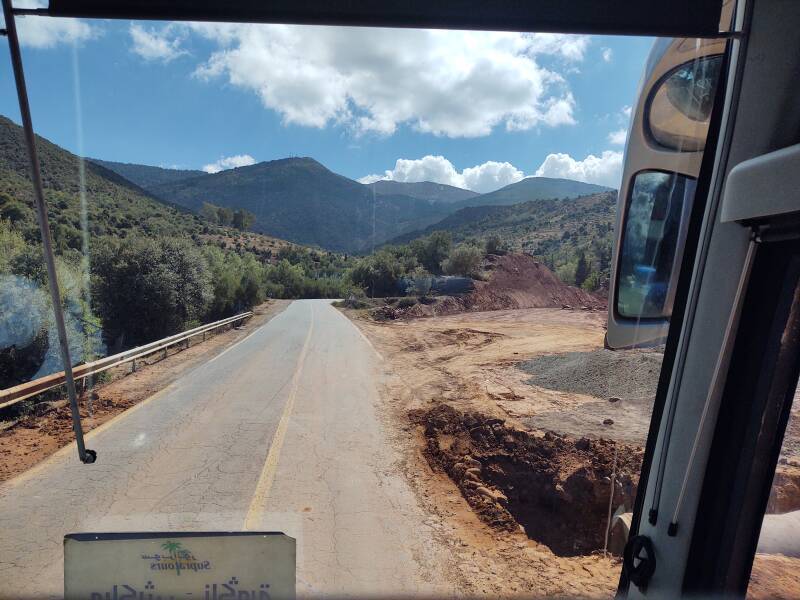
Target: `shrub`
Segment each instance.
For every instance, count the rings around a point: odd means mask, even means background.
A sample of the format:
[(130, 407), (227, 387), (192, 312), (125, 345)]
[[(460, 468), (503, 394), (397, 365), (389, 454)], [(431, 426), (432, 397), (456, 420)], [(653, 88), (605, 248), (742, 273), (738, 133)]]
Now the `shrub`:
[(414, 297), (403, 297), (398, 300), (397, 304), (397, 308), (409, 308), (417, 304), (418, 300)]
[(499, 235), (493, 234), (486, 238), (485, 242), (484, 242), (486, 254), (494, 254), (496, 255), (508, 253), (508, 247)]
[(0, 218), (0, 273), (8, 272), (10, 268), (10, 264), (17, 255), (25, 250), (26, 246), (25, 241), (21, 233), (16, 230), (11, 226), (11, 222)]
[(424, 298), (430, 291), (432, 286), (433, 280), (432, 276), (424, 268), (418, 267), (408, 275), (411, 280), (411, 286), (407, 293), (412, 291), (417, 295)]
[(483, 255), (481, 251), (478, 247), (470, 245), (461, 245), (452, 251), (449, 258), (442, 265), (445, 273), (453, 275), (459, 275), (469, 277), (475, 277), (479, 275)]

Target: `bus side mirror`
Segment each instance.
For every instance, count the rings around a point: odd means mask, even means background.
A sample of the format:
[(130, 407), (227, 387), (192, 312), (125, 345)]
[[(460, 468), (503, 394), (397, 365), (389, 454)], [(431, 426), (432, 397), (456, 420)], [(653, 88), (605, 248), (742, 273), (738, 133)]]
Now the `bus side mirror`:
[(635, 175), (624, 203), (619, 250), (614, 268), (612, 293), (609, 299), (609, 319), (606, 346), (612, 348), (620, 348), (657, 345), (664, 342), (673, 304), (695, 187), (695, 179), (679, 174), (660, 171), (641, 171)]

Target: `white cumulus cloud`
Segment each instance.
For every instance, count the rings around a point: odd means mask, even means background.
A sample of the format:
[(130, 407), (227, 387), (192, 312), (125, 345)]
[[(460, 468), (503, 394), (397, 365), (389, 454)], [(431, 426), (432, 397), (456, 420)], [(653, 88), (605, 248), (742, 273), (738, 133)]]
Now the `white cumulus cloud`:
[(548, 155), (534, 174), (540, 176), (571, 179), (588, 183), (603, 185), (615, 188), (619, 188), (621, 177), (623, 153), (618, 151), (605, 150), (599, 157), (591, 154), (579, 161), (565, 153), (552, 153)]
[(183, 55), (189, 53), (181, 47), (183, 37), (175, 34), (176, 26), (169, 25), (159, 30), (153, 29), (147, 29), (138, 24), (131, 23), (129, 31), (132, 43), (132, 51), (147, 61), (159, 61), (167, 63)]
[(480, 165), (473, 167), (464, 169), (462, 174), (466, 188), (481, 193), (490, 192), (516, 182), (524, 178), (523, 172), (510, 163), (503, 162), (488, 161)]
[(520, 180), (524, 178), (524, 173), (509, 162), (488, 161), (481, 164), (458, 171), (450, 161), (442, 156), (427, 155), (419, 159), (397, 159), (394, 169), (384, 171), (383, 175), (375, 174), (368, 175), (359, 179), (360, 183), (370, 183), (380, 180), (392, 180), (402, 182), (416, 182), (429, 181), (472, 190), (481, 193), (490, 192)]
[[(70, 18), (56, 18), (31, 15), (17, 17), (15, 21), (17, 27), (20, 45), (32, 48), (45, 49), (68, 43), (81, 43), (94, 37), (100, 32), (94, 27), (81, 20)], [(18, 0), (13, 3), (15, 8), (45, 8), (47, 3), (42, 0)], [(5, 21), (0, 14), (0, 27), (5, 28)]]
[(584, 36), (457, 31), (198, 23), (188, 27), (216, 44), (216, 50), (195, 70), (195, 76), (206, 81), (220, 80), (257, 95), (265, 107), (280, 113), (285, 123), (321, 128), (331, 124), (344, 125), (356, 133), (392, 134), (402, 124), (422, 132), (451, 137), (472, 137), (489, 135), (496, 127), (519, 130), (575, 124), (575, 101), (565, 77), (553, 67), (545, 68), (538, 59), (541, 55), (551, 57), (550, 64), (571, 65), (583, 59), (589, 39)]
[(611, 48), (603, 48), (601, 53), (603, 61), (608, 63), (612, 61), (613, 57), (613, 52)]
[(623, 128), (622, 129), (616, 130), (609, 133), (607, 138), (609, 143), (615, 145), (624, 145), (626, 141), (627, 137), (627, 130)]
[(255, 164), (255, 159), (251, 156), (247, 154), (235, 155), (221, 158), (215, 162), (203, 166), (202, 170), (208, 173), (217, 173), (221, 171), (238, 167), (246, 166)]

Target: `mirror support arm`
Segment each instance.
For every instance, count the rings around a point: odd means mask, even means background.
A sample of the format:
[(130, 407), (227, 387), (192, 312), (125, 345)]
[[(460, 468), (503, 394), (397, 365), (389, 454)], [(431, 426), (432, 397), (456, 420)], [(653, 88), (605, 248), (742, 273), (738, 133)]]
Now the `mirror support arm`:
[(85, 463), (95, 463), (96, 452), (86, 449), (78, 404), (63, 310), (56, 270), (39, 162), (35, 144), (35, 140), (14, 14), (10, 0), (2, 0), (9, 48), (30, 166), (34, 195), (48, 278), (48, 283), (57, 329), (74, 431), (80, 460)]

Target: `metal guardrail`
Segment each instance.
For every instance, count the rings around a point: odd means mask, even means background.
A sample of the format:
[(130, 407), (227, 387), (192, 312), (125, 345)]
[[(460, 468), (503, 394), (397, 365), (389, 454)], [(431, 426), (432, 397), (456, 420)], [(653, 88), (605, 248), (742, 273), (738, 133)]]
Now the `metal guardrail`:
[[(87, 377), (160, 351), (166, 352), (169, 347), (178, 343), (186, 341), (198, 335), (203, 335), (217, 328), (250, 318), (254, 314), (250, 311), (204, 325), (186, 331), (145, 345), (133, 348), (124, 352), (81, 365), (73, 367), (73, 372), (75, 380), (83, 379)], [(48, 390), (64, 385), (66, 380), (65, 372), (61, 371), (0, 391), (0, 410)]]

